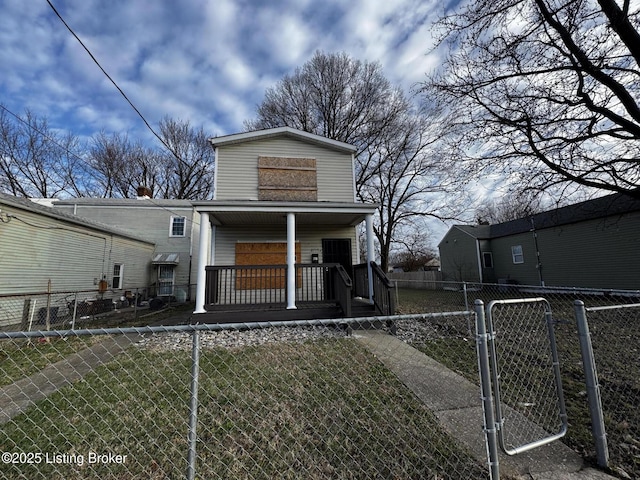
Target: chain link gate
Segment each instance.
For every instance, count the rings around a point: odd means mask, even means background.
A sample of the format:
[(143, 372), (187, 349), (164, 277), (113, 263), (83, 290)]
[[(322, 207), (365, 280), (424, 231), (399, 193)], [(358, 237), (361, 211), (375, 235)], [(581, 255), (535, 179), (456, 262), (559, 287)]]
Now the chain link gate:
[(507, 455), (515, 455), (547, 444), (565, 436), (568, 426), (554, 328), (554, 323), (549, 302), (543, 298), (500, 300), (491, 301), (485, 309), (482, 301), (476, 300), (478, 351), (489, 459), (493, 476), (499, 479), (496, 441)]

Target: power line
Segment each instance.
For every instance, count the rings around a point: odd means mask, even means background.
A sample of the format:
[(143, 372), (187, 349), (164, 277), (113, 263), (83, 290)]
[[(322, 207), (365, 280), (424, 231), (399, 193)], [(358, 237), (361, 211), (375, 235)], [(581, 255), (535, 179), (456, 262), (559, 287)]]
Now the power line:
[(47, 2), (56, 15), (68, 30), (76, 39), (88, 54), (93, 61), (99, 68), (102, 72), (115, 87), (122, 96), (142, 120), (146, 126), (151, 132), (165, 147), (179, 162), (186, 164), (173, 150), (158, 133), (154, 130), (146, 119), (136, 106), (132, 102), (125, 93), (101, 65), (93, 54), (74, 31), (67, 23), (51, 2), (50, 0), (47, 0)]
[[(50, 136), (35, 127), (0, 103), (0, 108), (2, 109), (22, 123), (54, 144), (70, 155), (77, 159), (87, 167), (92, 170), (95, 168), (83, 158), (66, 147), (60, 144)], [(147, 200), (154, 205), (176, 216), (184, 216), (166, 207), (155, 202), (153, 198), (148, 198)], [(197, 222), (193, 220), (189, 220), (194, 226), (199, 226), (199, 222)], [(2, 221), (1, 217), (0, 221)]]

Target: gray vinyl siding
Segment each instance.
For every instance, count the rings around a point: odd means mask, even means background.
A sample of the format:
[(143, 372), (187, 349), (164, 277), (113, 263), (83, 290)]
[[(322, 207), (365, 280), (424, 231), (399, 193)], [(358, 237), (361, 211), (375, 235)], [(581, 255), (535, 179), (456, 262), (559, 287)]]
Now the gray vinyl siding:
[[(491, 240), (495, 274), (497, 282), (507, 281), (511, 281), (526, 285), (540, 285), (537, 267), (537, 259), (534, 238), (531, 232), (524, 233)], [(524, 263), (514, 264), (512, 254), (512, 246), (522, 245)]]
[[(153, 253), (179, 253), (180, 261), (175, 270), (175, 285), (195, 284), (197, 276), (197, 258), (199, 239), (199, 214), (190, 207), (151, 205), (141, 205), (145, 200), (131, 200), (129, 205), (105, 205), (75, 204), (55, 205), (55, 209), (61, 209), (68, 213), (76, 212), (76, 216), (90, 219), (105, 224), (113, 226), (154, 242), (156, 246)], [(186, 216), (185, 237), (170, 237), (171, 216)], [(151, 267), (151, 283), (156, 281), (157, 267)]]
[(452, 227), (439, 245), (441, 264), (441, 268), (443, 275), (443, 280), (448, 281), (455, 281), (480, 282), (478, 260), (477, 240), (468, 234), (455, 227)]
[(0, 225), (0, 293), (8, 294), (46, 291), (49, 279), (53, 291), (97, 289), (96, 282), (104, 276), (110, 282), (114, 263), (124, 263), (124, 289), (148, 285), (149, 265), (155, 245), (96, 229), (82, 226), (3, 204), (1, 212), (16, 215), (8, 222)]
[(542, 276), (546, 285), (640, 290), (640, 211), (620, 217), (613, 217), (582, 222), (538, 231), (538, 241), (542, 266)]
[(275, 138), (270, 139), (256, 140), (234, 145), (226, 145), (218, 148), (217, 159), (216, 200), (258, 200), (258, 169), (257, 164), (259, 156), (289, 157), (298, 158), (316, 158), (317, 178), (317, 201), (354, 202), (352, 155), (325, 148), (294, 139), (286, 138)]
[[(547, 286), (640, 290), (640, 213), (636, 212), (620, 216), (597, 219), (537, 230), (537, 252), (533, 232), (529, 232), (493, 239), (492, 246), (496, 275), (498, 279), (510, 279), (525, 285), (540, 285), (542, 281)], [(511, 245), (523, 245), (524, 264), (513, 264), (511, 253)], [(541, 269), (536, 268), (538, 251)]]
[[(216, 227), (215, 232), (215, 265), (226, 266), (235, 265), (235, 246), (237, 242), (286, 242), (286, 227), (265, 225), (260, 227), (250, 226)], [(322, 239), (351, 238), (352, 262), (357, 263), (356, 249), (357, 249), (356, 231), (355, 227), (338, 227), (306, 225), (298, 225), (296, 231), (296, 240), (300, 243), (301, 253), (301, 263), (311, 263), (311, 253), (318, 253), (322, 264)]]

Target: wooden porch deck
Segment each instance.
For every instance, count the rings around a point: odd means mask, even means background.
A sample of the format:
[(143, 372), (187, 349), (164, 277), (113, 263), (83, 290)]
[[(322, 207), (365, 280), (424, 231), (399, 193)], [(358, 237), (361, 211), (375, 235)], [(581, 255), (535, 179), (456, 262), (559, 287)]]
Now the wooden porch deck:
[[(206, 313), (192, 315), (192, 322), (209, 324), (216, 323), (268, 322), (302, 320), (344, 318), (342, 309), (334, 303), (303, 302), (298, 304), (296, 309), (286, 310), (286, 303), (276, 303), (253, 305), (208, 305)], [(351, 302), (351, 317), (372, 317), (376, 315), (375, 306), (362, 299), (354, 298)]]
[(367, 276), (368, 269), (366, 264), (353, 266), (353, 280), (341, 264), (305, 264), (295, 265), (295, 309), (287, 309), (288, 299), (285, 278), (287, 271), (284, 265), (206, 266), (204, 313), (194, 314), (192, 321), (200, 323), (231, 323), (298, 320), (368, 317), (393, 314), (395, 309), (389, 281), (381, 270), (372, 262), (373, 305), (369, 301), (369, 283)]

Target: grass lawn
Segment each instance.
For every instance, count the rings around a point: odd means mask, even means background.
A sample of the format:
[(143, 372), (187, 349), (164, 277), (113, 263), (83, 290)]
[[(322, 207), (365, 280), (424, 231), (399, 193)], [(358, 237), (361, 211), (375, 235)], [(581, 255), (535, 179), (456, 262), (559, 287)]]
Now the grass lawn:
[[(432, 413), (353, 338), (312, 341), (301, 344), (284, 343), (230, 350), (203, 350), (200, 369), (197, 478), (395, 478), (436, 479), (486, 478), (486, 471), (441, 431)], [(3, 427), (2, 452), (48, 452), (52, 454), (87, 455), (91, 452), (128, 455), (124, 464), (74, 464), (0, 465), (0, 475), (9, 478), (184, 478), (187, 466), (187, 446), (190, 366), (190, 352), (155, 352), (132, 346), (127, 353), (70, 387), (64, 388)]]
[(36, 373), (45, 367), (87, 347), (99, 340), (99, 337), (79, 337), (75, 338), (51, 338), (48, 342), (41, 338), (29, 340), (23, 339), (0, 339), (0, 387), (8, 385), (22, 378)]
[[(587, 313), (599, 377), (612, 470), (623, 478), (640, 478), (640, 410), (636, 407), (640, 394), (640, 309), (625, 309)], [(554, 319), (558, 322), (554, 329), (560, 358), (563, 389), (569, 421), (569, 431), (563, 441), (595, 465), (595, 452), (578, 335), (575, 323), (573, 302), (577, 297), (567, 295), (543, 296), (550, 301)], [(464, 323), (458, 316), (431, 320), (437, 334), (432, 340), (416, 342), (413, 346), (474, 382), (479, 383), (475, 341), (475, 337), (465, 332)], [(429, 311), (459, 310), (465, 303), (461, 292), (400, 289), (398, 294), (401, 313), (418, 313)], [(634, 299), (582, 296), (586, 306), (599, 306), (628, 302)], [(520, 388), (538, 390), (534, 374), (518, 384)], [(486, 292), (470, 292), (469, 297), (471, 306), (474, 298), (481, 298), (486, 304), (494, 298)], [(510, 351), (513, 359), (527, 358), (529, 350)]]

